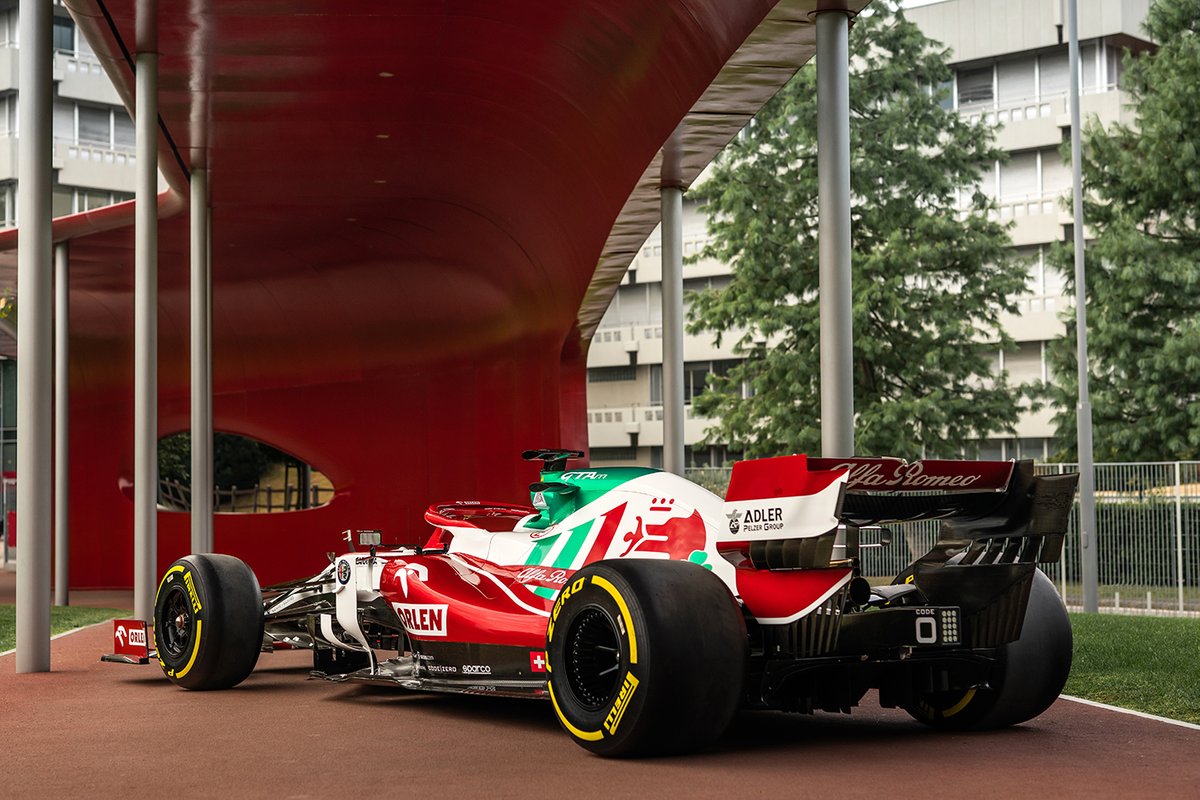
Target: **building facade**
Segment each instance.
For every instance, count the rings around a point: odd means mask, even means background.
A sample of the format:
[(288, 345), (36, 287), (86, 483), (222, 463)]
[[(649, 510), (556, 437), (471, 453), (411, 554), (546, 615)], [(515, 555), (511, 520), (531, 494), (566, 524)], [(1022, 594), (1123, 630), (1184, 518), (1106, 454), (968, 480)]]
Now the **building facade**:
[[(60, 0), (55, 0), (53, 31), (53, 169), (52, 207), (55, 217), (82, 212), (133, 198), (135, 176), (134, 127), (125, 107), (84, 37), (80, 34)], [(17, 0), (0, 0), (0, 229), (17, 225), (19, 136), (18, 107), (19, 16)], [(16, 345), (7, 326), (0, 325), (0, 417), (0, 454), (5, 476), (15, 472), (16, 431), (15, 424)], [(11, 297), (16, 287), (0, 285), (0, 294)]]
[[(1071, 212), (1061, 201), (1071, 193), (1071, 164), (1059, 155), (1059, 146), (1070, 137), (1068, 47), (1059, 3), (1036, 0), (945, 0), (905, 11), (927, 36), (950, 47), (953, 75), (945, 103), (961, 115), (995, 124), (997, 143), (1009, 156), (982, 177), (981, 190), (996, 201), (995, 217), (1009, 223), (1014, 254), (1030, 267), (1025, 293), (1014, 299), (1019, 312), (1005, 315), (1003, 326), (1016, 342), (1016, 351), (996, 352), (995, 369), (1007, 371), (1013, 383), (1050, 380), (1045, 346), (1066, 331), (1060, 316), (1073, 308), (1073, 299), (1064, 293), (1064, 277), (1046, 262), (1052, 243), (1071, 239)], [(632, 264), (594, 338), (588, 360), (588, 419), (593, 464), (662, 464), (661, 242), (658, 230), (648, 239)], [(1094, 116), (1105, 124), (1134, 121), (1129, 97), (1121, 88), (1122, 55), (1152, 47), (1140, 29), (1151, 0), (1079, 0), (1081, 114), (1085, 120)], [(693, 415), (690, 400), (703, 389), (707, 374), (725, 370), (739, 358), (728, 340), (719, 348), (707, 334), (685, 337), (685, 440), (688, 466), (721, 466), (733, 455), (723, 446), (701, 444), (708, 422)], [(1015, 436), (999, 436), (980, 442), (980, 458), (1046, 457), (1054, 451), (1053, 408), (1023, 412)], [(714, 260), (684, 265), (684, 291), (729, 283), (730, 267)], [(705, 217), (696, 204), (685, 199), (684, 256), (699, 253), (707, 239)]]

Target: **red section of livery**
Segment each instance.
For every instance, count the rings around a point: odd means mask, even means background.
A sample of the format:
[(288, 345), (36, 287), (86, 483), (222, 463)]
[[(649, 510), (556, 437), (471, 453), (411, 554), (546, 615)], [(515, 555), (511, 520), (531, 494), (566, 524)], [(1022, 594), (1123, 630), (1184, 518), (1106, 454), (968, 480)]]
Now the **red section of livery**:
[(471, 642), (532, 648), (544, 645), (546, 624), (552, 602), (535, 594), (517, 579), (515, 568), (496, 567), (480, 560), (458, 555), (431, 555), (389, 560), (384, 567), (380, 584), (380, 592), (393, 608), (411, 606), (420, 610), (445, 606), (444, 633), (434, 636), (424, 627), (409, 631), (413, 638), (440, 641)]
[(113, 622), (114, 638), (114, 654), (144, 659), (149, 657), (149, 644), (147, 634), (147, 623), (143, 620), (120, 619)]
[(895, 458), (812, 458), (808, 463), (813, 470), (850, 470), (847, 490), (899, 491), (1002, 491), (1009, 485), (1015, 462), (976, 462), (937, 460), (925, 460), (910, 462)]
[(752, 609), (756, 618), (778, 624), (794, 621), (812, 610), (848, 581), (853, 573), (850, 569), (826, 569), (773, 571), (739, 568), (736, 573), (737, 590), (747, 608)]
[[(706, 532), (703, 520), (698, 512), (693, 512), (689, 517), (673, 517), (661, 524), (646, 524), (641, 516), (636, 517), (635, 528), (622, 537), (623, 542), (628, 543), (619, 557), (625, 557), (635, 552), (641, 554), (660, 553), (668, 557), (679, 560), (687, 560), (691, 553), (704, 550), (706, 543)], [(651, 510), (670, 510), (664, 507), (656, 508), (652, 505)]]
[(753, 499), (814, 495), (826, 488), (840, 477), (848, 467), (818, 466), (815, 462), (828, 460), (808, 459), (804, 454), (739, 462), (734, 465), (726, 497), (727, 502), (743, 501)]

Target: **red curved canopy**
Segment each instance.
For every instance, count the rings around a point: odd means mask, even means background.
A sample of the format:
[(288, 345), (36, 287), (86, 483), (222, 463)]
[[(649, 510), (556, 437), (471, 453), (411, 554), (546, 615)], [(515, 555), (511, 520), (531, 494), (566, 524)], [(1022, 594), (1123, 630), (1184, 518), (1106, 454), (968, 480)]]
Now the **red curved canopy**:
[[(517, 459), (526, 447), (586, 447), (586, 346), (628, 263), (658, 220), (657, 189), (666, 145), (669, 172), (686, 184), (813, 51), (812, 1), (778, 3), (761, 0), (550, 0), (383, 3), (372, 0), (193, 0), (185, 4), (159, 2), (160, 164), (171, 188), (159, 203), (165, 214), (182, 209), (189, 169), (209, 169), (212, 207), (214, 422), (216, 429), (250, 435), (294, 454), (328, 474), (339, 492), (321, 509), (277, 515), (217, 515), (216, 549), (246, 557), (268, 582), (315, 570), (343, 528), (382, 528), (391, 539), (418, 540), (425, 530), (421, 512), (433, 500), (457, 498), (521, 501), (536, 468)], [(71, 238), (72, 586), (130, 584), (132, 505), (120, 485), (132, 479), (132, 203), (57, 221), (56, 238)], [(187, 214), (174, 213), (160, 222), (159, 426), (162, 436), (188, 427)], [(136, 1), (66, 0), (127, 102), (132, 100)], [(187, 550), (187, 516), (162, 512), (158, 554), (163, 566)]]

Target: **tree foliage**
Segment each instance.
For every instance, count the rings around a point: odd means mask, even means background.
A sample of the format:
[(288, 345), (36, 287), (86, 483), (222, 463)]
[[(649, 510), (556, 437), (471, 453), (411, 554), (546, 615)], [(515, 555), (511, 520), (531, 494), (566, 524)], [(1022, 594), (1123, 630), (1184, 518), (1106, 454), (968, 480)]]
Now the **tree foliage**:
[[(240, 435), (216, 432), (213, 439), (213, 486), (224, 488), (236, 487), (247, 488), (257, 485), (262, 476), (272, 464), (295, 460), (273, 447)], [(158, 445), (159, 479), (176, 481), (182, 484), (190, 484), (191, 452), (189, 432), (182, 432), (159, 439)]]
[[(1200, 42), (1200, 0), (1159, 0), (1148, 13), (1144, 29), (1158, 45), (1158, 51), (1126, 56), (1123, 88), (1132, 95), (1138, 115), (1137, 129), (1118, 123), (1105, 128), (1093, 120), (1083, 130), (1084, 214), (1093, 238), (1085, 252), (1089, 369), (1096, 459), (1103, 461), (1200, 459), (1200, 210)], [(1056, 417), (1059, 437), (1075, 452), (1077, 377), (1075, 318), (1070, 316), (1067, 336), (1053, 345), (1050, 356), (1057, 387), (1051, 390), (1060, 410)], [(1053, 256), (1066, 274), (1073, 275), (1073, 247), (1059, 247)]]
[[(1002, 156), (985, 124), (969, 122), (942, 106), (951, 77), (946, 50), (928, 38), (897, 9), (876, 2), (874, 15), (858, 17), (851, 31), (852, 272), (856, 449), (859, 453), (907, 456), (950, 454), (973, 447), (972, 439), (1011, 429), (1017, 420), (1020, 390), (992, 372), (996, 349), (1012, 345), (999, 327), (999, 317), (1024, 286), (1025, 268), (1010, 259), (1005, 228), (987, 217), (988, 200), (978, 189), (981, 173)], [(734, 265), (731, 284), (692, 296), (690, 329), (732, 337), (745, 360), (723, 377), (713, 376), (695, 405), (702, 414), (719, 420), (708, 436), (754, 455), (820, 451), (820, 403), (815, 66), (810, 64), (770, 101), (716, 162), (711, 178), (694, 192), (704, 201), (712, 240), (704, 254)], [(968, 209), (958, 213), (958, 194)]]

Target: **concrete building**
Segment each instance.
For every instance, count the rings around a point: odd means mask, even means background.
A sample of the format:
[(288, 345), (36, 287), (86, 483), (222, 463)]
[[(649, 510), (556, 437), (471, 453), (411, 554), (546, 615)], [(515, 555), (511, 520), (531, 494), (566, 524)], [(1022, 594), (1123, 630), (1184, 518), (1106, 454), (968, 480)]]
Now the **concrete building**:
[[(133, 198), (135, 171), (134, 126), (118, 95), (84, 37), (79, 32), (61, 2), (55, 2), (53, 27), (54, 47), (53, 165), (54, 169), (53, 212), (56, 217), (86, 211)], [(0, 0), (0, 229), (16, 226), (18, 155), (18, 71), (19, 33), (17, 0)], [(5, 475), (16, 472), (15, 342), (5, 326), (0, 326), (0, 442), (0, 460)], [(0, 286), (0, 293), (11, 294), (13, 286)]]
[[(995, 199), (997, 218), (1013, 223), (1010, 233), (1015, 253), (1031, 265), (1026, 291), (1015, 300), (1020, 313), (1005, 316), (1004, 327), (1017, 342), (1016, 352), (997, 353), (996, 368), (1006, 370), (1014, 383), (1049, 379), (1045, 344), (1064, 333), (1061, 312), (1073, 307), (1073, 298), (1064, 295), (1064, 278), (1045, 262), (1050, 244), (1070, 238), (1071, 212), (1059, 201), (1070, 194), (1071, 168), (1059, 155), (1059, 144), (1069, 137), (1068, 50), (1063, 13), (1058, 3), (1041, 0), (947, 0), (909, 9), (906, 13), (927, 35), (952, 49), (953, 80), (946, 103), (964, 116), (996, 124), (998, 144), (1009, 156), (983, 177), (982, 190)], [(657, 231), (644, 243), (594, 339), (589, 353), (588, 418), (593, 464), (662, 463), (660, 238)], [(1121, 90), (1122, 55), (1126, 49), (1138, 51), (1152, 46), (1140, 29), (1151, 0), (1079, 0), (1081, 111), (1084, 119), (1096, 117), (1104, 123), (1133, 121), (1130, 97)], [(686, 441), (688, 466), (721, 466), (730, 455), (723, 446), (700, 446), (708, 422), (691, 415), (690, 398), (702, 390), (706, 374), (725, 370), (738, 359), (728, 339), (720, 349), (706, 336), (688, 336), (685, 346)], [(1054, 451), (1052, 409), (1023, 413), (1015, 437), (1005, 436), (981, 442), (982, 458), (1045, 457)], [(685, 290), (729, 282), (729, 266), (716, 261), (684, 265)], [(704, 214), (685, 199), (684, 257), (701, 250), (707, 238)]]

